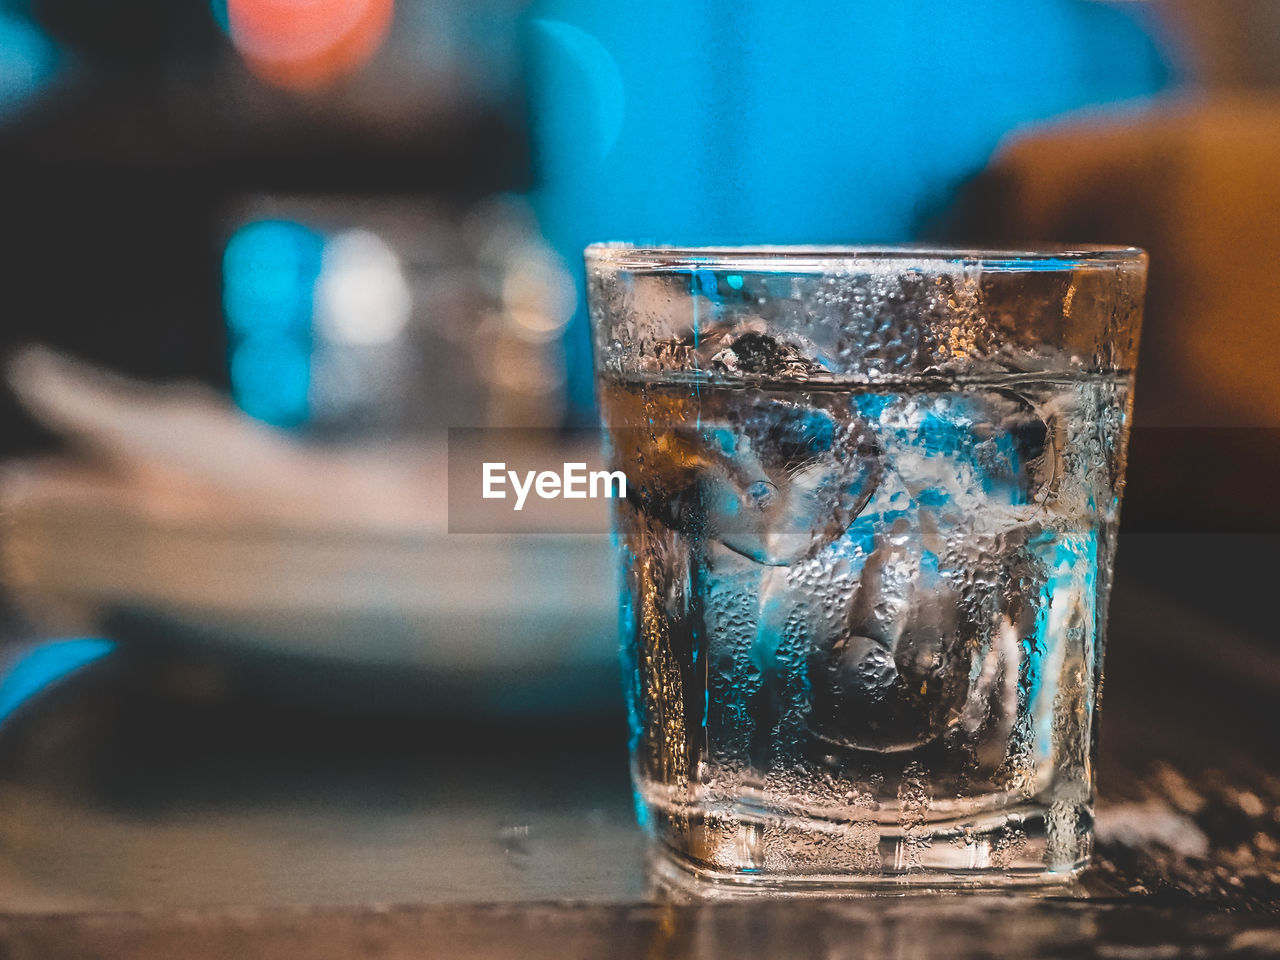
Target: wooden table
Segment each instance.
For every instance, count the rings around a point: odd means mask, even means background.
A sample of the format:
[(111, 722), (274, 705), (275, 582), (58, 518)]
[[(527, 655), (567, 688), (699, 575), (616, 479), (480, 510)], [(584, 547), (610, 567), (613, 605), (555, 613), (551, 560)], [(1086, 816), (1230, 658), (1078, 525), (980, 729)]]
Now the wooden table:
[[(1109, 643), (1100, 758), (1099, 844), (1095, 864), (1076, 887), (1044, 893), (865, 895), (842, 899), (697, 902), (650, 880), (631, 810), (621, 713), (572, 713), (509, 717), (441, 715), (391, 696), (381, 709), (338, 693), (393, 680), (299, 665), (310, 692), (330, 681), (334, 696), (297, 695), (287, 703), (255, 681), (254, 667), (197, 651), (123, 646), (0, 722), (0, 958), (465, 957), (1017, 956), (1122, 958), (1280, 955), (1280, 771), (1272, 749), (1280, 700), (1280, 647), (1275, 643), (1269, 583), (1280, 536), (1131, 536), (1122, 540)], [(582, 677), (582, 683), (617, 683), (610, 677)]]

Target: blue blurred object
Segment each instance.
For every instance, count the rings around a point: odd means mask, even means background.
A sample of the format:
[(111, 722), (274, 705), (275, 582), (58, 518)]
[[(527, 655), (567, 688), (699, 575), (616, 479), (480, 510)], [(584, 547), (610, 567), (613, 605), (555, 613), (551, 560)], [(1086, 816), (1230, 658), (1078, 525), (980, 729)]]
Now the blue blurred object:
[(37, 26), (22, 18), (0, 11), (0, 121), (5, 119), (26, 105), (49, 85), (57, 70), (60, 59), (58, 48)]
[(230, 31), (229, 16), (227, 5), (227, 0), (211, 0), (210, 9), (214, 20), (223, 33), (229, 35)]
[(44, 643), (24, 655), (0, 679), (0, 723), (25, 702), (72, 673), (112, 652), (116, 646), (108, 640), (92, 638), (77, 638)]
[(277, 426), (294, 427), (307, 421), (309, 414), (309, 392), (312, 343), (313, 288), (321, 269), (324, 240), (320, 235), (299, 224), (282, 220), (266, 220), (249, 223), (232, 235), (223, 255), (223, 306), (229, 334), (229, 366), (232, 391), (238, 405), (251, 416)]
[[(1151, 38), (1134, 6), (1079, 0), (1001, 0), (964, 4), (928, 0), (849, 4), (830, 0), (798, 6), (752, 1), (604, 5), (586, 0), (541, 0), (533, 5), (529, 30), (532, 112), (539, 184), (535, 199), (545, 232), (567, 262), (577, 263), (585, 243), (603, 240), (688, 244), (886, 242), (910, 240), (964, 179), (981, 169), (1001, 139), (1020, 126), (1086, 106), (1151, 97), (1172, 82), (1172, 69)], [(592, 408), (589, 349), (582, 310), (567, 334), (571, 399), (580, 418)]]

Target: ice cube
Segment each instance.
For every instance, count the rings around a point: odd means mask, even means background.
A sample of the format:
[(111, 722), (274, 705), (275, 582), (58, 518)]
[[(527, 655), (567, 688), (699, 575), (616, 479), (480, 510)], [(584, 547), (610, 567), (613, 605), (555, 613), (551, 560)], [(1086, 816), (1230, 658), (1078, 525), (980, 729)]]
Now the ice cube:
[(768, 396), (745, 397), (731, 411), (737, 422), (704, 426), (702, 460), (707, 464), (699, 476), (709, 536), (740, 553), (763, 564), (787, 565), (815, 553), (841, 536), (870, 499), (881, 472), (880, 451), (869, 423), (849, 413)]
[(907, 397), (880, 410), (880, 434), (899, 477), (912, 499), (928, 509), (985, 518), (993, 507), (1036, 507), (1045, 497), (1056, 472), (1051, 427), (1031, 399), (1012, 391), (963, 392)]
[(779, 340), (765, 333), (747, 330), (728, 336), (725, 345), (710, 356), (709, 368), (715, 373), (730, 374), (766, 375), (773, 377), (805, 378), (816, 369), (816, 365), (805, 357), (796, 346)]
[(905, 519), (878, 536), (849, 607), (845, 631), (830, 644), (816, 648), (810, 667), (812, 706), (809, 721), (811, 733), (828, 744), (856, 750), (891, 752), (917, 748), (940, 737), (962, 714), (966, 702), (974, 644), (963, 628), (958, 590), (940, 573), (936, 557), (925, 548), (918, 531), (908, 532)]

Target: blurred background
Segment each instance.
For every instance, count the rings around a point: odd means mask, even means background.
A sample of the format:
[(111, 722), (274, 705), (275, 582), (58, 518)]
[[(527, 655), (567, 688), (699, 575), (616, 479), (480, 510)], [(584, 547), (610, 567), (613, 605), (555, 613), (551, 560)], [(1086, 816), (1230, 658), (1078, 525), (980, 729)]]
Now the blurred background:
[[(466, 751), (514, 716), (603, 716), (594, 734), (623, 757), (610, 546), (602, 535), (449, 536), (443, 491), (444, 431), (451, 427), (574, 427), (594, 417), (580, 250), (597, 239), (673, 243), (1098, 242), (1142, 245), (1152, 258), (1121, 560), (1131, 595), (1162, 611), (1162, 657), (1198, 643), (1172, 623), (1211, 621), (1216, 660), (1232, 683), (1265, 674), (1254, 651), (1275, 643), (1267, 596), (1280, 517), (1269, 487), (1280, 450), (1280, 6), (1268, 0), (1008, 0), (779, 4), (750, 0), (614, 4), (573, 0), (0, 0), (0, 356), (0, 501), (6, 593), (0, 677), (0, 769), (14, 783), (38, 769), (48, 796), (90, 795), (136, 815), (150, 801), (135, 781), (168, 764), (171, 805), (253, 783), (285, 753), (332, 759), (327, 746), (384, 744), (410, 714), (414, 731), (473, 718), (452, 749)], [(74, 734), (58, 768), (36, 712), (38, 703), (62, 702)], [(37, 815), (0, 790), (16, 822)], [(104, 881), (87, 898), (136, 895)], [(502, 850), (521, 849), (518, 822)]]

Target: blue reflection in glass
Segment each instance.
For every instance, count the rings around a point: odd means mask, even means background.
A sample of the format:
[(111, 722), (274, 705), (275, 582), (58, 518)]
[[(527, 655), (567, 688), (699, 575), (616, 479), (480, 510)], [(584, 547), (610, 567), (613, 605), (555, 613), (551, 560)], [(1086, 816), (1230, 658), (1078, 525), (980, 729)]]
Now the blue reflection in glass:
[(238, 230), (228, 243), (223, 255), (223, 308), (229, 336), (229, 369), (233, 396), (243, 411), (260, 420), (281, 427), (294, 427), (306, 422), (310, 412), (308, 399), (312, 345), (313, 290), (322, 265), (323, 237), (304, 226), (290, 221), (269, 220), (250, 223)]
[(113, 651), (116, 645), (108, 640), (92, 638), (79, 638), (48, 642), (36, 647), (16, 662), (0, 680), (0, 721), (4, 720), (22, 704), (60, 680), (90, 663), (100, 659)]

